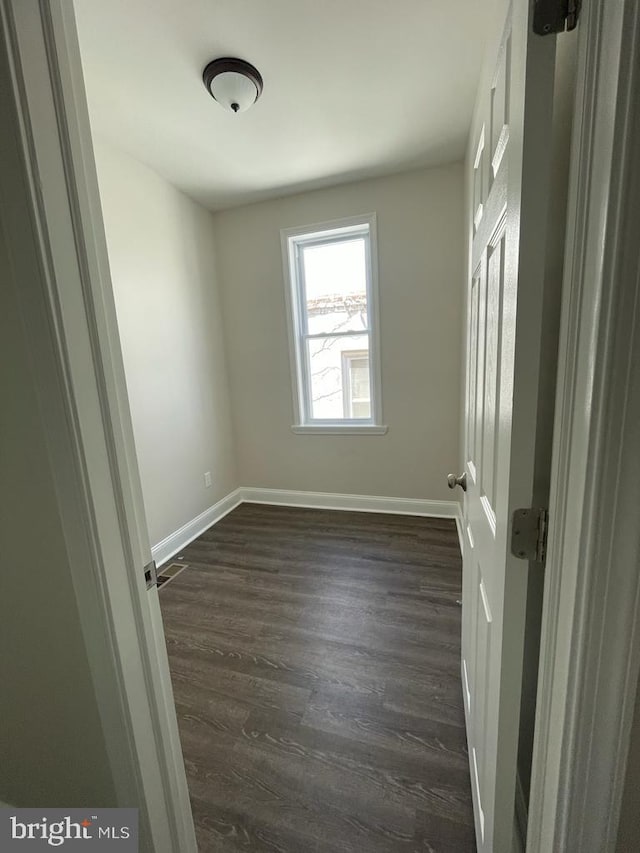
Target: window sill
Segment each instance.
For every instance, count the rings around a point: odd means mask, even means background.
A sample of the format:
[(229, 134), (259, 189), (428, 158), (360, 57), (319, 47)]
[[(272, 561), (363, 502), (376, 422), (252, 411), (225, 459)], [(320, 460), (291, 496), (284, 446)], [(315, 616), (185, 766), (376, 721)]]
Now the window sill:
[(291, 429), (293, 433), (298, 434), (350, 435), (383, 435), (387, 433), (388, 429), (388, 425), (376, 425), (372, 424), (354, 425), (292, 425)]

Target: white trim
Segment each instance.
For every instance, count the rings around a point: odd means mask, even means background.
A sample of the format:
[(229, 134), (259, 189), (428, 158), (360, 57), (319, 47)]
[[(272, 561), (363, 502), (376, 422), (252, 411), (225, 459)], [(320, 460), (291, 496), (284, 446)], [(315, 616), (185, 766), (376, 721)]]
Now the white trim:
[(240, 491), (243, 502), (351, 511), (384, 513), (447, 518), (455, 520), (458, 514), (458, 503), (454, 501), (442, 501), (389, 497), (286, 490), (249, 487), (242, 487)]
[(455, 521), (461, 549), (462, 539), (459, 504), (455, 501), (439, 501), (386, 497), (269, 489), (253, 487), (239, 487), (190, 521), (183, 525), (152, 548), (152, 555), (158, 567), (165, 563), (241, 504), (248, 503), (362, 512), (371, 512), (440, 518), (449, 518)]
[(459, 539), (462, 547), (459, 504), (455, 501), (440, 501), (387, 497), (270, 489), (255, 487), (240, 487), (168, 536), (152, 548), (152, 555), (159, 567), (166, 562), (242, 503), (255, 503), (279, 506), (287, 506), (362, 512), (371, 512), (440, 518), (449, 518), (455, 521)]
[(612, 853), (615, 848), (639, 666), (640, 532), (636, 518), (640, 501), (640, 449), (636, 435), (640, 416), (640, 249), (637, 238), (640, 192), (637, 152), (640, 142), (640, 108), (636, 95), (640, 81), (640, 8), (635, 0), (606, 4), (584, 3), (579, 31), (579, 52), (570, 191), (551, 488), (550, 522), (527, 846), (528, 853), (547, 853), (552, 850), (579, 850), (583, 853)]
[(168, 536), (152, 548), (152, 555), (159, 567), (182, 550), (210, 527), (214, 525), (242, 503), (255, 503), (279, 506), (286, 506), (362, 512), (371, 512), (451, 519), (455, 521), (459, 539), (462, 547), (459, 504), (455, 501), (441, 501), (388, 497), (270, 489), (255, 487), (240, 487)]
[(281, 229), (281, 246), (291, 375), (294, 430), (312, 431), (308, 427), (330, 427), (338, 429), (348, 425), (341, 420), (325, 421), (311, 417), (310, 387), (307, 378), (307, 356), (301, 347), (302, 309), (300, 302), (300, 286), (294, 240), (307, 236), (311, 238), (326, 239), (334, 235), (340, 237), (361, 228), (367, 244), (366, 260), (367, 264), (367, 299), (368, 329), (356, 332), (312, 337), (346, 337), (367, 336), (369, 344), (370, 385), (371, 393), (371, 418), (359, 421), (357, 425), (379, 427), (383, 420), (381, 368), (381, 348), (379, 298), (379, 272), (376, 212), (307, 225)]
[(299, 237), (307, 235), (314, 235), (320, 239), (331, 236), (340, 231), (346, 234), (358, 226), (367, 223), (376, 216), (375, 212), (370, 212), (329, 220), (325, 220), (281, 229), (281, 235), (287, 239), (291, 237)]
[(388, 431), (388, 425), (361, 424), (355, 425), (342, 424), (328, 425), (296, 424), (291, 426), (292, 432), (296, 434), (314, 434), (337, 435), (385, 435)]
[(138, 475), (110, 281), (91, 138), (72, 3), (62, 0), (0, 0), (2, 50), (7, 52), (11, 72), (0, 96), (3, 133), (0, 175), (4, 204), (0, 214), (12, 255), (12, 273), (7, 284), (14, 289), (32, 357), (31, 367), (39, 403), (47, 428), (47, 453), (68, 555), (68, 563), (118, 804), (139, 807), (142, 834), (153, 853), (195, 852), (196, 844), (156, 590), (145, 591), (143, 568), (150, 552), (143, 516)]
[(455, 517), (456, 527), (458, 537), (461, 556), (464, 556), (464, 528), (463, 505), (460, 503), (456, 502), (458, 509)]
[(186, 523), (152, 547), (152, 556), (158, 567), (164, 564), (209, 528), (220, 520), (239, 505), (242, 501), (240, 489), (236, 489), (190, 521)]

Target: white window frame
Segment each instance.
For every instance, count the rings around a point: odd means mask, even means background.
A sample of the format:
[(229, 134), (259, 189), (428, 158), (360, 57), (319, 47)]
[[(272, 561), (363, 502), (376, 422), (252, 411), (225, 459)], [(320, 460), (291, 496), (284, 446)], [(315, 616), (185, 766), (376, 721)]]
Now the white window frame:
[[(357, 434), (385, 434), (388, 428), (382, 422), (382, 405), (378, 289), (376, 213), (363, 215), (281, 230), (283, 268), (286, 287), (286, 299), (293, 398), (294, 422), (291, 428), (296, 433)], [(319, 335), (319, 337), (349, 337), (366, 334), (369, 339), (369, 359), (371, 402), (371, 417), (367, 419), (321, 419), (312, 417), (312, 411), (306, 354), (306, 341), (309, 336), (306, 329), (303, 305), (304, 285), (301, 269), (299, 247), (343, 241), (354, 237), (364, 237), (366, 250), (367, 331), (361, 332), (338, 332), (332, 335)]]

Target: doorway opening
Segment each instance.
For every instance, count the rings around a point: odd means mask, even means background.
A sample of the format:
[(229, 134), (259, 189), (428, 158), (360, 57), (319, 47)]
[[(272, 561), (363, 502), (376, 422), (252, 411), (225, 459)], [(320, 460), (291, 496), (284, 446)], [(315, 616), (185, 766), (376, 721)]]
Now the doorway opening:
[[(128, 137), (129, 151), (113, 151), (113, 142), (98, 141), (99, 119), (92, 108), (101, 199), (142, 487), (128, 508), (136, 523), (143, 562), (150, 547), (160, 567), (210, 538), (221, 537), (255, 504), (311, 506), (297, 511), (320, 517), (322, 502), (337, 510), (383, 510), (391, 518), (412, 513), (446, 521), (419, 521), (424, 526), (459, 524), (465, 561), (462, 675), (477, 845), (482, 849), (502, 848), (514, 835), (512, 808), (501, 809), (497, 791), (511, 787), (507, 800), (515, 799), (519, 714), (504, 731), (494, 726), (505, 717), (486, 714), (490, 685), (509, 676), (511, 695), (519, 704), (529, 568), (523, 564), (516, 590), (510, 574), (501, 593), (486, 567), (492, 560), (487, 530), (478, 528), (476, 508), (481, 506), (506, 567), (512, 569), (504, 528), (519, 489), (510, 489), (515, 475), (498, 418), (512, 379), (513, 399), (536, 414), (530, 458), (536, 460), (545, 437), (538, 402), (544, 397), (544, 359), (528, 359), (540, 367), (533, 404), (522, 396), (522, 375), (508, 376), (522, 362), (504, 345), (514, 342), (503, 326), (527, 305), (527, 319), (545, 317), (548, 268), (527, 262), (529, 280), (537, 270), (539, 304), (509, 299), (520, 282), (507, 276), (532, 257), (527, 238), (543, 233), (531, 227), (520, 240), (511, 227), (511, 216), (531, 226), (549, 207), (549, 184), (519, 148), (528, 114), (542, 118), (527, 98), (528, 79), (513, 73), (528, 37), (527, 22), (500, 12), (493, 37), (487, 37), (489, 70), (483, 76), (466, 162), (415, 168), (364, 180), (360, 177), (320, 190), (299, 184), (279, 184), (276, 198), (251, 199), (231, 189), (208, 209), (131, 154), (136, 139)], [(377, 396), (359, 346), (339, 363), (342, 405), (354, 423), (302, 423), (294, 417), (294, 364), (283, 382), (292, 350), (287, 334), (286, 289), (278, 244), (281, 228), (307, 226), (354, 214), (354, 205), (362, 215), (377, 207), (380, 241), (376, 260), (388, 283), (380, 298), (381, 388)], [(511, 200), (519, 164), (523, 180), (539, 188), (537, 206), (498, 209), (503, 183)], [(468, 221), (470, 255), (466, 296), (463, 290), (465, 245), (452, 237), (454, 220)], [(445, 471), (469, 469), (465, 496), (445, 492)], [(172, 43), (182, 44), (191, 24), (177, 20), (168, 8)], [(444, 376), (458, 373), (465, 362), (465, 417), (460, 417), (460, 381), (450, 387)], [(167, 599), (193, 580), (187, 568), (162, 590)], [(368, 425), (361, 413), (381, 399), (383, 417)], [(540, 47), (540, 67), (557, 69), (555, 51)], [(514, 340), (540, 353), (546, 333)], [(473, 206), (464, 211), (464, 175), (472, 191)], [(148, 156), (162, 155), (163, 144), (157, 134)], [(261, 623), (248, 628), (252, 636), (274, 629)], [(458, 454), (458, 422), (465, 424), (461, 458)], [(134, 457), (126, 458), (132, 482), (138, 477)], [(85, 60), (88, 93), (91, 104), (91, 65)], [(507, 647), (521, 664), (505, 666)], [(521, 449), (521, 437), (513, 428), (507, 437)], [(353, 526), (359, 516), (341, 513), (342, 521)], [(162, 41), (160, 19), (150, 49)], [(105, 98), (116, 127), (114, 98)], [(115, 132), (123, 146), (126, 136), (124, 123)], [(181, 169), (188, 159), (174, 146)], [(195, 197), (204, 185), (197, 180), (190, 190)], [(155, 608), (158, 594), (151, 589), (147, 598)], [(339, 579), (349, 585), (346, 561)], [(121, 41), (122, 68), (126, 66), (126, 44)], [(331, 329), (330, 338), (354, 332)], [(463, 317), (468, 333), (461, 347)], [(556, 118), (546, 113), (547, 128)]]

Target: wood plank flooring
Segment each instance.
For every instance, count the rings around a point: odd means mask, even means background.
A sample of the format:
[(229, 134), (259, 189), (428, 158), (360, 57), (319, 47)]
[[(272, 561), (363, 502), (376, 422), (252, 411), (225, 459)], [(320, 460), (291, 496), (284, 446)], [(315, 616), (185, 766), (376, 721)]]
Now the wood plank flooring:
[(200, 852), (259, 851), (263, 853), (471, 853), (475, 846), (460, 678), (460, 627), (461, 563), (454, 521), (450, 520), (243, 504), (181, 552), (189, 567), (163, 588), (160, 594), (174, 691)]

